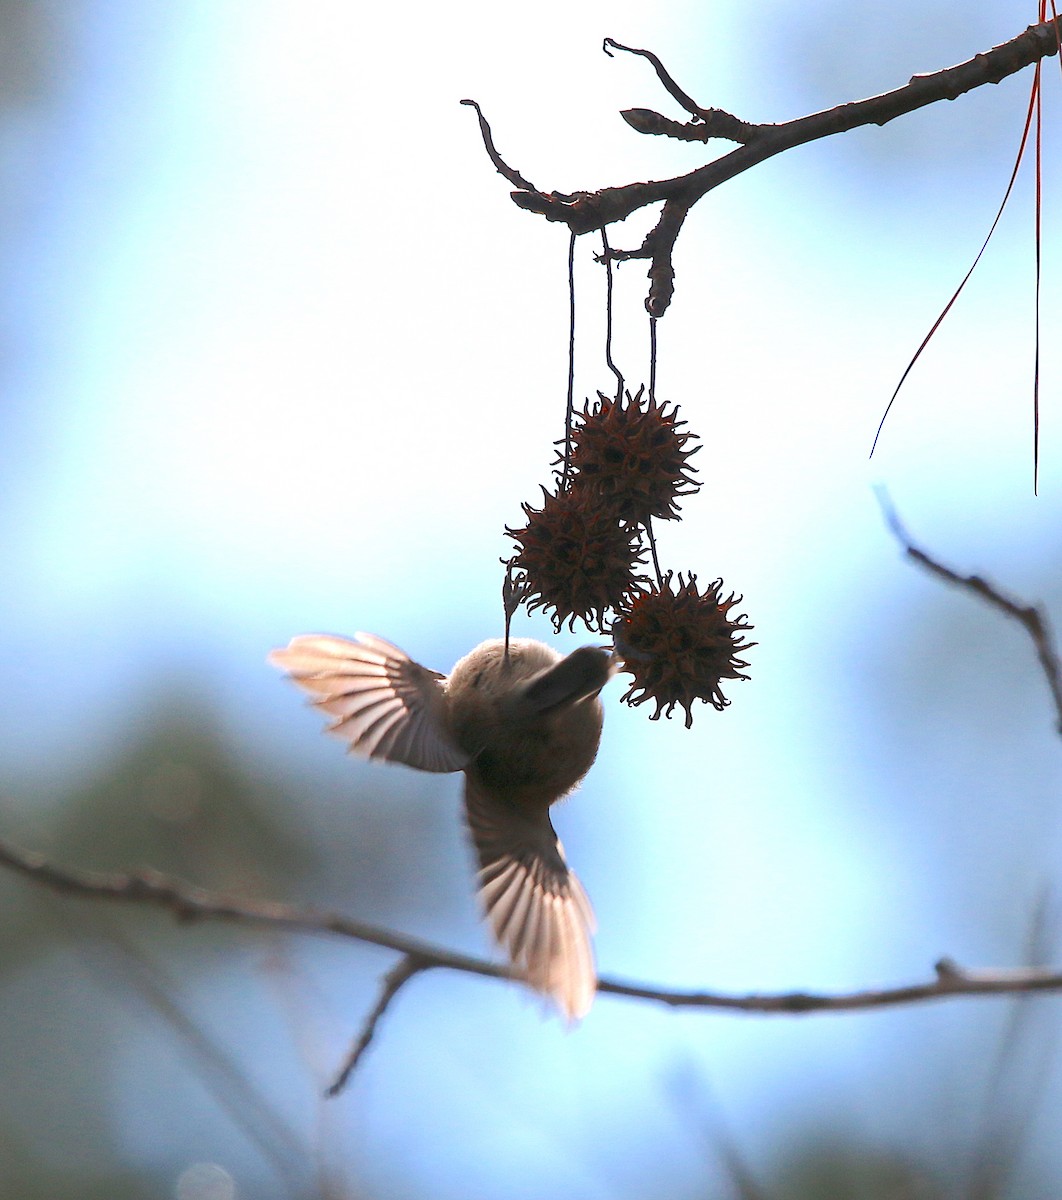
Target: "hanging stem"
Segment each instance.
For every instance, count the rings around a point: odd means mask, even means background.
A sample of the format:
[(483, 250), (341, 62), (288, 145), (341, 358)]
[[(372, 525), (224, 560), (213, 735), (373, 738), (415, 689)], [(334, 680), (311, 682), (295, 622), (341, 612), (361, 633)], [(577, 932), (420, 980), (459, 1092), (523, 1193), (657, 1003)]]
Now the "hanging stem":
[[(1036, 63), (1033, 88), (1036, 100), (1035, 127), (1035, 190), (1034, 235), (1035, 271), (1034, 294), (1034, 329), (1033, 414), (1033, 484), (1034, 496), (1038, 494), (1040, 406), (1041, 293), (1041, 256), (1042, 164), (1042, 93), (1041, 82), (1042, 62)], [(1046, 0), (1041, 0), (1039, 16), (1041, 23), (1046, 19)]]
[(565, 428), (565, 448), (561, 490), (567, 486), (569, 476), (574, 406), (575, 335), (575, 296), (574, 263), (576, 234), (571, 232), (568, 259), (568, 280), (570, 311), (568, 380)]
[(624, 377), (612, 359), (613, 309), (613, 268), (606, 228), (602, 226), (601, 233), (603, 251), (602, 260), (606, 269), (606, 329), (605, 352), (606, 363), (617, 379), (616, 401), (618, 405), (623, 397)]
[(886, 406), (874, 436), (869, 457), (873, 457), (885, 423), (903, 386), (915, 365), (958, 299), (978, 265), (1001, 219), (1014, 187), (1026, 147), (1036, 107), (1036, 99), (1039, 93), (1038, 74), (1034, 78), (1021, 139), (1013, 168), (1001, 202), (987, 234), (970, 267), (931, 327), (907, 365)]
[(644, 527), (649, 545), (653, 565), (658, 587), (662, 589), (663, 585), (662, 575), (659, 563), (655, 539), (651, 521), (651, 518), (647, 518), (644, 524)]

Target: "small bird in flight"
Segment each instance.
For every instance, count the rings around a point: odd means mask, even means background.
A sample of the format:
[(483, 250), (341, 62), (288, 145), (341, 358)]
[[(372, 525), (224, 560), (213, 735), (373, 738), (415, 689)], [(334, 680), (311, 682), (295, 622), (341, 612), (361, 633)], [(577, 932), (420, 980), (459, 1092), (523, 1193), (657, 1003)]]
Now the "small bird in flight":
[(486, 640), (461, 659), (448, 677), (417, 664), (393, 644), (364, 632), (349, 638), (315, 634), (298, 636), (268, 657), (314, 698), (313, 703), (334, 718), (327, 730), (344, 738), (356, 754), (432, 772), (463, 772), (465, 814), (478, 859), (480, 899), (496, 940), (531, 987), (550, 998), (570, 1022), (584, 1016), (591, 1006), (597, 984), (591, 939), (596, 923), (586, 892), (568, 865), (548, 814), (550, 806), (574, 789), (595, 761), (604, 718), (599, 694), (615, 669), (615, 655), (601, 647), (581, 647), (564, 658), (544, 644), (530, 639)]

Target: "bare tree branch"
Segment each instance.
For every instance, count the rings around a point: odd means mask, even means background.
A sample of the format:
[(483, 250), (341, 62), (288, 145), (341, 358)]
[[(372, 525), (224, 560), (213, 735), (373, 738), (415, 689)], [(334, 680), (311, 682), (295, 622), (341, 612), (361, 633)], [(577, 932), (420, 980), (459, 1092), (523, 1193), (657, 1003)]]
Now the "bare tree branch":
[(719, 137), (740, 142), (739, 147), (688, 174), (660, 181), (639, 182), (570, 194), (536, 189), (504, 163), (497, 152), (478, 104), (468, 100), (478, 111), (485, 147), (495, 167), (521, 190), (510, 193), (517, 206), (568, 226), (573, 234), (583, 234), (625, 219), (638, 209), (655, 203), (666, 202), (661, 221), (638, 250), (612, 252), (615, 258), (651, 258), (653, 287), (645, 306), (652, 317), (664, 315), (674, 288), (659, 286), (670, 270), (670, 258), (682, 222), (672, 219), (676, 209), (684, 213), (711, 190), (761, 162), (796, 146), (870, 124), (881, 125), (940, 100), (952, 100), (984, 84), (994, 84), (1059, 51), (1059, 31), (1054, 20), (1031, 26), (1024, 33), (961, 64), (929, 74), (913, 76), (908, 83), (892, 91), (777, 124), (751, 124), (719, 109), (701, 107), (676, 84), (655, 54), (605, 39), (604, 50), (616, 49), (642, 56), (652, 63), (664, 87), (691, 116), (692, 122), (678, 123), (648, 109), (628, 109), (621, 115), (636, 131), (704, 142)]
[(451, 952), (417, 939), (335, 913), (268, 901), (239, 900), (216, 894), (153, 870), (124, 873), (96, 873), (56, 867), (40, 856), (0, 839), (0, 867), (6, 866), (55, 891), (94, 899), (143, 904), (167, 909), (181, 922), (212, 920), (304, 933), (345, 937), (423, 960), (427, 964), (481, 975), (504, 978), (514, 977), (506, 968), (473, 957)]
[(599, 983), (599, 992), (658, 1002), (674, 1007), (707, 1008), (775, 1015), (784, 1015), (865, 1010), (957, 996), (1006, 995), (1029, 992), (1062, 990), (1062, 972), (1043, 969), (1005, 969), (967, 970), (946, 957), (935, 964), (934, 977), (921, 983), (832, 994), (804, 992), (727, 994), (711, 992), (678, 992), (602, 979)]
[(977, 575), (962, 575), (948, 567), (914, 544), (900, 520), (885, 490), (878, 487), (876, 494), (889, 528), (908, 556), (931, 574), (949, 584), (965, 590), (1021, 625), (1033, 643), (1041, 669), (1051, 694), (1056, 716), (1056, 728), (1062, 734), (1062, 669), (1047, 614), (1041, 606), (1027, 604), (1006, 595), (990, 582)]
[[(386, 979), (383, 993), (365, 1028), (373, 1027), (401, 986), (420, 971), (439, 967), (493, 978), (520, 979), (507, 968), (336, 914), (272, 902), (234, 901), (151, 871), (126, 874), (91, 873), (56, 867), (40, 857), (0, 839), (0, 864), (53, 890), (87, 898), (150, 905), (168, 909), (181, 921), (215, 920), (311, 934), (341, 936), (400, 952), (408, 961)], [(713, 1009), (765, 1014), (798, 1014), (863, 1010), (958, 996), (983, 996), (1062, 991), (1062, 971), (1041, 968), (965, 970), (946, 958), (936, 964), (934, 976), (924, 982), (841, 993), (788, 992), (735, 994), (703, 991), (676, 990), (600, 978), (598, 992), (659, 1003), (673, 1007)]]

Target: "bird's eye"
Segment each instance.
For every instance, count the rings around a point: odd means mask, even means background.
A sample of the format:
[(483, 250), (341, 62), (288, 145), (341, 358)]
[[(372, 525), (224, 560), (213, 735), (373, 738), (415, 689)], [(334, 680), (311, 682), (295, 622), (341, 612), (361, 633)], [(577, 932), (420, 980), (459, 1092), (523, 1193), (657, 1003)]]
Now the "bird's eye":
[(482, 679), (483, 671), (481, 670), (476, 673), (471, 682), (471, 687), (475, 688), (478, 687)]

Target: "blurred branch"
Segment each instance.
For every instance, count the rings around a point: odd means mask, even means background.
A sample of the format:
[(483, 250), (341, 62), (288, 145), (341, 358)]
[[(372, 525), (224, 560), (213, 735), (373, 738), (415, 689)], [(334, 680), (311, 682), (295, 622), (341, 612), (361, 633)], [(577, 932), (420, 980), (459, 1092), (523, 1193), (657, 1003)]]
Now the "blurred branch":
[(880, 125), (941, 100), (951, 100), (978, 87), (1000, 81), (1060, 50), (1059, 23), (1049, 20), (964, 63), (929, 74), (913, 76), (908, 83), (892, 91), (777, 124), (752, 124), (720, 109), (699, 107), (675, 82), (652, 51), (628, 47), (606, 37), (603, 48), (606, 54), (619, 50), (648, 59), (665, 89), (692, 118), (683, 124), (648, 109), (629, 109), (620, 114), (636, 132), (667, 136), (686, 141), (708, 141), (716, 137), (740, 143), (737, 148), (685, 175), (659, 181), (639, 182), (571, 194), (537, 189), (502, 160), (479, 105), (470, 99), (461, 102), (475, 107), (486, 151), (497, 170), (518, 189), (510, 194), (517, 206), (566, 225), (576, 235), (604, 228), (651, 204), (664, 202), (662, 217), (637, 250), (611, 250), (614, 259), (646, 258), (652, 261), (649, 274), (652, 284), (645, 306), (652, 317), (661, 317), (673, 295), (671, 256), (684, 217), (689, 208), (715, 187), (781, 152), (809, 142), (871, 124)]
[[(507, 968), (336, 914), (272, 902), (228, 899), (155, 872), (94, 873), (56, 867), (40, 857), (0, 839), (0, 864), (53, 890), (92, 899), (152, 905), (168, 909), (181, 921), (216, 920), (310, 934), (342, 936), (399, 952), (405, 958), (385, 979), (383, 992), (359, 1040), (368, 1044), (377, 1023), (400, 988), (415, 974), (431, 968), (444, 968), (493, 978), (520, 979)], [(803, 992), (729, 994), (716, 992), (675, 990), (600, 978), (598, 992), (660, 1003), (675, 1007), (707, 1008), (766, 1014), (793, 1014), (862, 1010), (957, 996), (1011, 995), (1020, 993), (1062, 991), (1062, 971), (1037, 968), (968, 971), (946, 958), (936, 964), (934, 977), (922, 983), (834, 994)]]
[(406, 954), (384, 977), (380, 995), (376, 1004), (368, 1016), (344, 1063), (325, 1095), (335, 1097), (343, 1090), (375, 1035), (378, 1023), (402, 987), (417, 974), (439, 964), (431, 962), (413, 954)]
[(875, 492), (889, 528), (908, 556), (931, 574), (949, 584), (968, 591), (982, 601), (1020, 624), (1026, 631), (1033, 644), (1055, 708), (1056, 728), (1062, 734), (1062, 669), (1047, 615), (1041, 606), (1027, 604), (1006, 595), (994, 585), (978, 575), (962, 575), (948, 567), (914, 544), (900, 520), (885, 490), (879, 487)]
[(673, 1007), (712, 1008), (763, 1014), (782, 1015), (863, 1010), (958, 996), (1008, 995), (1042, 991), (1062, 991), (1062, 971), (1043, 969), (1003, 969), (967, 970), (946, 957), (935, 964), (934, 977), (922, 983), (834, 994), (802, 992), (729, 994), (710, 992), (673, 991), (601, 979), (597, 988), (600, 992), (663, 1003)]
[(385, 948), (422, 961), (425, 966), (436, 966), (493, 977), (511, 977), (506, 968), (437, 947), (416, 939), (335, 913), (268, 901), (240, 900), (216, 894), (153, 870), (124, 873), (96, 873), (56, 867), (42, 857), (0, 839), (0, 867), (10, 868), (59, 893), (95, 899), (150, 905), (167, 909), (181, 922), (211, 920), (244, 924), (291, 932), (340, 936)]
[[(1057, 1057), (1059, 1037), (1053, 1006), (1036, 1005), (1029, 995), (1018, 995), (1008, 1002), (1009, 1010), (988, 1075), (980, 1127), (972, 1139), (970, 1151), (971, 1169), (963, 1191), (967, 1200), (994, 1200), (1013, 1192), (1014, 1181), (1026, 1156), (1038, 1116), (1043, 1112), (1045, 1096)], [(1050, 946), (1057, 943), (1057, 911), (1046, 884), (1031, 914), (1025, 961), (1032, 966), (1046, 961)]]
[[(102, 920), (97, 912), (97, 920), (87, 926), (97, 939), (91, 954), (84, 940), (85, 926), (79, 925), (73, 935), (74, 949), (89, 970), (128, 995), (137, 993), (172, 1030), (201, 1082), (222, 1109), (269, 1163), (290, 1192), (297, 1193), (305, 1176), (300, 1164), (307, 1160), (308, 1152), (297, 1133), (264, 1097), (233, 1056), (216, 1043), (180, 1000), (178, 984), (132, 942), (122, 936), (116, 927)], [(113, 960), (101, 966), (97, 953), (102, 943), (111, 950)]]

